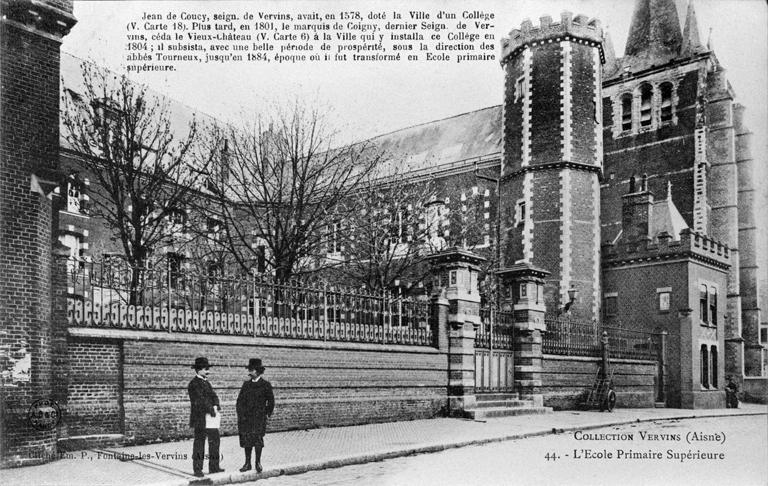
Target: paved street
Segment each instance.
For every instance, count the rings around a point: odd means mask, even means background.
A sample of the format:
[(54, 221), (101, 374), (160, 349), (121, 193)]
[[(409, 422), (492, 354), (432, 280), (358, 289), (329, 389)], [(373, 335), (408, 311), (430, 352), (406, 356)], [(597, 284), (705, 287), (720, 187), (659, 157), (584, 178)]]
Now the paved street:
[[(261, 486), (358, 485), (374, 486), (381, 485), (508, 485), (512, 484), (539, 485), (561, 484), (566, 485), (664, 485), (668, 484), (713, 485), (735, 484), (745, 486), (768, 484), (768, 463), (765, 456), (768, 445), (766, 416), (746, 416), (665, 421), (635, 424), (585, 431), (576, 438), (573, 432), (552, 436), (538, 437), (469, 447), (320, 471), (313, 471), (300, 475), (276, 477), (244, 484)], [(717, 459), (672, 458), (669, 451), (676, 453), (697, 452), (718, 454)], [(599, 434), (632, 434), (633, 440), (582, 440)], [(709, 436), (725, 435), (724, 443), (695, 441), (693, 433)], [(662, 454), (662, 459), (627, 459), (629, 453)], [(612, 454), (612, 459), (603, 458), (602, 454)]]
[[(1, 470), (2, 484), (48, 486), (74, 485), (123, 486), (145, 485), (186, 486), (193, 484), (227, 484), (258, 480), (259, 484), (286, 485), (307, 484), (378, 485), (485, 484), (669, 484), (703, 475), (702, 484), (732, 484), (735, 476), (738, 486), (765, 485), (766, 473), (755, 466), (766, 467), (766, 405), (742, 404), (740, 409), (690, 410), (660, 408), (638, 409), (618, 409), (611, 413), (588, 411), (564, 411), (547, 414), (506, 417), (477, 421), (447, 418), (268, 433), (263, 459), (264, 473), (238, 473), (244, 457), (236, 436), (222, 437), (222, 465), (227, 472), (207, 475), (202, 482), (191, 476), (191, 440), (150, 444), (103, 450), (78, 451), (62, 459), (41, 465)], [(714, 450), (726, 454), (725, 458), (714, 462), (680, 463), (669, 460), (573, 460), (573, 449), (629, 449)], [(639, 438), (639, 431), (658, 434), (671, 427), (682, 427), (685, 433), (699, 429), (708, 434), (725, 433), (725, 444), (689, 445), (681, 440), (653, 442)], [(597, 440), (575, 441), (576, 430), (591, 434), (612, 432), (612, 427), (620, 427), (637, 434), (632, 442)], [(547, 452), (561, 457), (547, 461)]]

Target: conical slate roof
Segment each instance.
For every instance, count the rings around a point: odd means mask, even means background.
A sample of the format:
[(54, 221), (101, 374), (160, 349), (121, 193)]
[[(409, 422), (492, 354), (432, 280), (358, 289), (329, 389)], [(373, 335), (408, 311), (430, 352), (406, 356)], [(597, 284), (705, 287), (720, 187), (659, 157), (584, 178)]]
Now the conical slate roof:
[(681, 54), (686, 56), (695, 54), (706, 51), (706, 48), (701, 44), (699, 34), (698, 26), (694, 8), (693, 0), (690, 0), (688, 4), (684, 28), (683, 31), (683, 39), (681, 49)]

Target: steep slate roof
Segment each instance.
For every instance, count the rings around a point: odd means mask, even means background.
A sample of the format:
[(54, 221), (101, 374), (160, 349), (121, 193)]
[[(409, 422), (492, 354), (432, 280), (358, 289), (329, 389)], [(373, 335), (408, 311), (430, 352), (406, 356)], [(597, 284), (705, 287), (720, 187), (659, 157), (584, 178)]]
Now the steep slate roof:
[[(395, 172), (428, 171), (438, 166), (471, 159), (484, 159), (499, 155), (501, 150), (501, 104), (467, 113), (402, 129), (378, 136), (370, 140), (373, 144), (386, 151), (390, 157), (392, 168), (383, 167), (385, 173), (391, 170)], [(148, 89), (148, 94), (161, 98), (167, 105), (172, 130), (176, 139), (182, 139), (187, 135), (189, 124), (194, 117), (197, 121), (199, 129), (202, 124), (213, 122), (213, 118), (155, 91)], [(61, 90), (69, 89), (79, 93), (84, 91), (81, 66), (82, 60), (62, 51), (61, 60)], [(66, 138), (66, 128), (60, 123), (60, 144), (62, 148), (70, 148)]]
[(501, 144), (502, 106), (498, 105), (467, 113), (406, 128), (373, 138), (371, 142), (381, 149), (385, 150), (391, 158), (391, 164), (397, 164), (401, 171), (425, 171), (455, 162), (486, 159), (500, 156)]
[(666, 199), (655, 202), (653, 206), (651, 220), (649, 223), (649, 235), (655, 240), (661, 232), (665, 232), (672, 236), (674, 240), (679, 240), (680, 236), (680, 232), (688, 227), (679, 211), (674, 204), (670, 195)]

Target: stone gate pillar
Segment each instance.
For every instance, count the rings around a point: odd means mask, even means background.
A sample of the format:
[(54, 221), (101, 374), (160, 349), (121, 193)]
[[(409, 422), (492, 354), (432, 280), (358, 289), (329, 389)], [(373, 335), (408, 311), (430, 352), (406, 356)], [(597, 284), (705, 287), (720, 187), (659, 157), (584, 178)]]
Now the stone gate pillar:
[(474, 343), (476, 331), (481, 324), (480, 311), (480, 299), (478, 282), (479, 266), (485, 259), (468, 251), (452, 248), (437, 253), (427, 258), (432, 265), (433, 279), (433, 288), (439, 297), (434, 303), (447, 302), (448, 306), (445, 324), (438, 330), (437, 338), (438, 345), (446, 346), (448, 361), (448, 381), (449, 413), (454, 416), (462, 416), (465, 409), (475, 406), (475, 358)]
[(45, 462), (56, 458), (57, 424), (60, 414), (55, 396), (60, 370), (57, 364), (62, 342), (54, 330), (52, 314), (52, 270), (53, 210), (50, 196), (59, 179), (59, 112), (60, 46), (62, 38), (75, 23), (72, 13), (72, 0), (0, 0), (0, 135), (0, 273), (0, 359), (2, 395), (0, 426), (0, 465), (11, 466)]
[(514, 314), (514, 380), (515, 388), (522, 398), (532, 399), (535, 406), (543, 406), (542, 383), (543, 354), (542, 345), (542, 332), (546, 330), (545, 320), (544, 285), (549, 272), (526, 263), (521, 263), (498, 271), (504, 293), (503, 310), (512, 310)]

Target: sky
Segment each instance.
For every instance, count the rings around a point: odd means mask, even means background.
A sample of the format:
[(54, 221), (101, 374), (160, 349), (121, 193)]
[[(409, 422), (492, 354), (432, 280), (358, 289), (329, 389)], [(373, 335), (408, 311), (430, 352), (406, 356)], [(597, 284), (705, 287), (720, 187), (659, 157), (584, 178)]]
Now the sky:
[[(232, 64), (189, 67), (173, 73), (152, 73), (132, 76), (135, 80), (196, 109), (223, 120), (233, 120), (260, 110), (276, 100), (299, 99), (332, 108), (332, 118), (340, 129), (342, 138), (351, 141), (499, 104), (502, 100), (503, 72), (497, 60), (465, 63), (423, 61), (392, 63), (301, 63), (293, 65)], [(617, 54), (622, 55), (634, 4), (632, 0), (527, 0), (455, 1), (451, 0), (367, 1), (307, 0), (172, 2), (113, 1), (101, 2), (76, 0), (74, 13), (79, 22), (64, 41), (61, 49), (81, 58), (90, 58), (117, 71), (124, 70), (124, 50), (126, 25), (147, 10), (154, 12), (212, 12), (252, 10), (291, 11), (390, 10), (420, 9), (434, 12), (438, 9), (477, 10), (495, 13), (496, 42), (528, 17), (537, 25), (542, 14), (550, 14), (556, 22), (563, 10), (599, 18), (612, 37)], [(758, 134), (755, 144), (764, 147), (768, 124), (768, 8), (763, 0), (695, 0), (701, 40), (706, 43), (709, 36), (721, 63), (726, 69), (739, 101), (746, 105), (748, 125)], [(676, 0), (682, 23), (687, 0)]]

